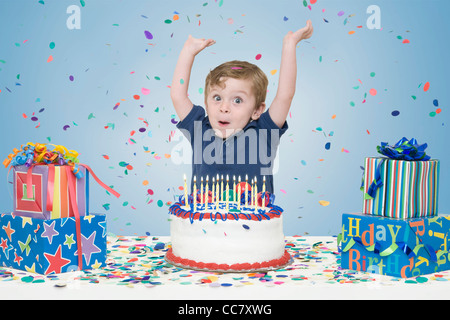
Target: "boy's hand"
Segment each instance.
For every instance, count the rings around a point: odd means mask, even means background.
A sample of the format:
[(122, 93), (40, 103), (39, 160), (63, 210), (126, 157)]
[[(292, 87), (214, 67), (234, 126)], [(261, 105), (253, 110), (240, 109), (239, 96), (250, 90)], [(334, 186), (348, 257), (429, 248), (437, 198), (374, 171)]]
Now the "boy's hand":
[(195, 56), (196, 55), (204, 49), (216, 43), (215, 40), (209, 39), (205, 40), (204, 38), (202, 39), (193, 38), (190, 34), (187, 40), (184, 45), (184, 49), (191, 53)]
[(294, 32), (290, 31), (288, 32), (284, 38), (284, 41), (290, 43), (296, 44), (300, 42), (301, 40), (310, 38), (313, 32), (313, 29), (311, 20), (307, 20), (307, 22), (306, 26)]

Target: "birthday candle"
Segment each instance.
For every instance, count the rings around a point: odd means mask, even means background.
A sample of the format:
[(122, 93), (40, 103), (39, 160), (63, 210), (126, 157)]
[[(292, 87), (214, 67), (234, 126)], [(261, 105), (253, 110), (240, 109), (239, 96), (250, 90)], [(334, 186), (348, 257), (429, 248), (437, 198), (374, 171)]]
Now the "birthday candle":
[(212, 203), (214, 203), (215, 195), (215, 179), (213, 176), (212, 181)]
[(219, 208), (219, 197), (220, 199), (219, 195), (220, 191), (219, 186), (219, 175), (217, 175), (216, 188), (216, 210), (220, 209)]
[(233, 201), (237, 201), (236, 188), (235, 177), (233, 174), (233, 193), (234, 191)]
[(209, 187), (209, 177), (207, 174), (206, 180), (205, 195), (206, 193), (205, 209), (206, 209), (209, 203), (209, 189), (208, 191)]
[(229, 198), (228, 193), (229, 195), (229, 186), (228, 181), (229, 183), (229, 179), (228, 175), (227, 175), (226, 192), (226, 209), (228, 212), (229, 208)]
[(196, 211), (197, 197), (196, 179), (196, 176), (194, 176), (194, 180), (193, 193), (193, 209), (194, 213)]
[(201, 178), (200, 194), (201, 198), (200, 196), (200, 204), (204, 205), (203, 204), (203, 175)]
[(188, 195), (187, 188), (186, 179), (186, 175), (184, 175), (184, 194), (185, 202), (185, 206), (188, 207)]
[(250, 203), (249, 205), (250, 207), (253, 206), (253, 198), (254, 200), (253, 196), (254, 188), (254, 182), (252, 178), (251, 183), (251, 188)]
[(224, 184), (223, 186), (224, 182), (223, 175), (221, 175), (221, 183), (220, 196), (222, 201), (224, 201), (223, 196), (224, 188)]
[(265, 176), (263, 176), (263, 180), (262, 195), (262, 208), (265, 208)]
[(255, 205), (255, 209), (257, 209), (258, 205), (257, 198), (258, 191), (257, 190), (257, 179), (255, 176), (255, 193), (254, 195), (255, 197), (254, 201)]
[(244, 202), (244, 206), (247, 206), (247, 201), (248, 185), (248, 177), (246, 174), (246, 178), (245, 191)]
[(240, 197), (241, 191), (241, 186), (242, 185), (238, 184), (238, 210), (240, 210), (240, 206), (241, 202), (240, 199), (241, 201)]

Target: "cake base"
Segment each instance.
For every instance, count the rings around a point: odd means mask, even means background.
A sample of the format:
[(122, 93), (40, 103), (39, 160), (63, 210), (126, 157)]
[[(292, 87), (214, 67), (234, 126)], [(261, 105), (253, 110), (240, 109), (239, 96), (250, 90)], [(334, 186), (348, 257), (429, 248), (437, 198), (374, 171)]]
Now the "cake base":
[(252, 272), (264, 272), (271, 271), (283, 268), (287, 266), (294, 261), (286, 249), (281, 258), (259, 263), (239, 263), (230, 265), (226, 264), (207, 263), (184, 259), (174, 255), (170, 247), (165, 256), (165, 261), (174, 266), (199, 271), (206, 271), (223, 272), (234, 273), (245, 272), (243, 273)]

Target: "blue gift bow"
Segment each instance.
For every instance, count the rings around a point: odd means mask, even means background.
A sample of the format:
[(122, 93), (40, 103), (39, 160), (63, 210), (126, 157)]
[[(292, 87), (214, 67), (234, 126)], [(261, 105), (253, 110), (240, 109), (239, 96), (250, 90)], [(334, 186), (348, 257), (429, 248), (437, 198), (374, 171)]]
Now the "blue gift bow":
[(377, 151), (391, 159), (397, 160), (418, 161), (426, 161), (430, 159), (430, 156), (426, 155), (425, 150), (427, 147), (427, 143), (419, 145), (414, 137), (410, 141), (404, 137), (391, 147), (386, 142), (382, 142), (381, 146), (377, 146)]
[[(426, 161), (430, 159), (430, 156), (426, 155), (425, 150), (427, 147), (427, 143), (419, 145), (414, 137), (410, 140), (406, 139), (408, 138), (403, 137), (394, 146), (390, 146), (385, 142), (381, 142), (381, 146), (377, 146), (377, 151), (381, 154), (385, 155), (390, 159), (396, 160), (417, 161)], [(381, 180), (381, 166), (386, 159), (382, 159), (376, 168), (375, 177), (371, 184), (369, 186), (367, 194), (373, 199), (375, 197), (377, 190), (384, 184)]]

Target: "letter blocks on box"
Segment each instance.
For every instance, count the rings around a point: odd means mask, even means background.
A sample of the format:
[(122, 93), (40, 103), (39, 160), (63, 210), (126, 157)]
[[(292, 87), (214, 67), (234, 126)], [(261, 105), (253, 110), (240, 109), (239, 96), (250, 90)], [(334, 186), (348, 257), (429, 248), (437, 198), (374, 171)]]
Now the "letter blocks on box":
[[(41, 274), (58, 273), (79, 270), (78, 249), (78, 238), (76, 234), (76, 219), (72, 217), (47, 220), (18, 216), (11, 213), (0, 214), (0, 264), (3, 266)], [(80, 218), (82, 258), (82, 269), (89, 269), (102, 267), (106, 265), (106, 216), (102, 214), (90, 214)]]
[(342, 214), (342, 232), (339, 236), (339, 243), (341, 254), (341, 268), (405, 278), (438, 272), (450, 269), (450, 259), (448, 238), (450, 229), (450, 216), (442, 215), (431, 217), (404, 219), (397, 219), (359, 214)]

